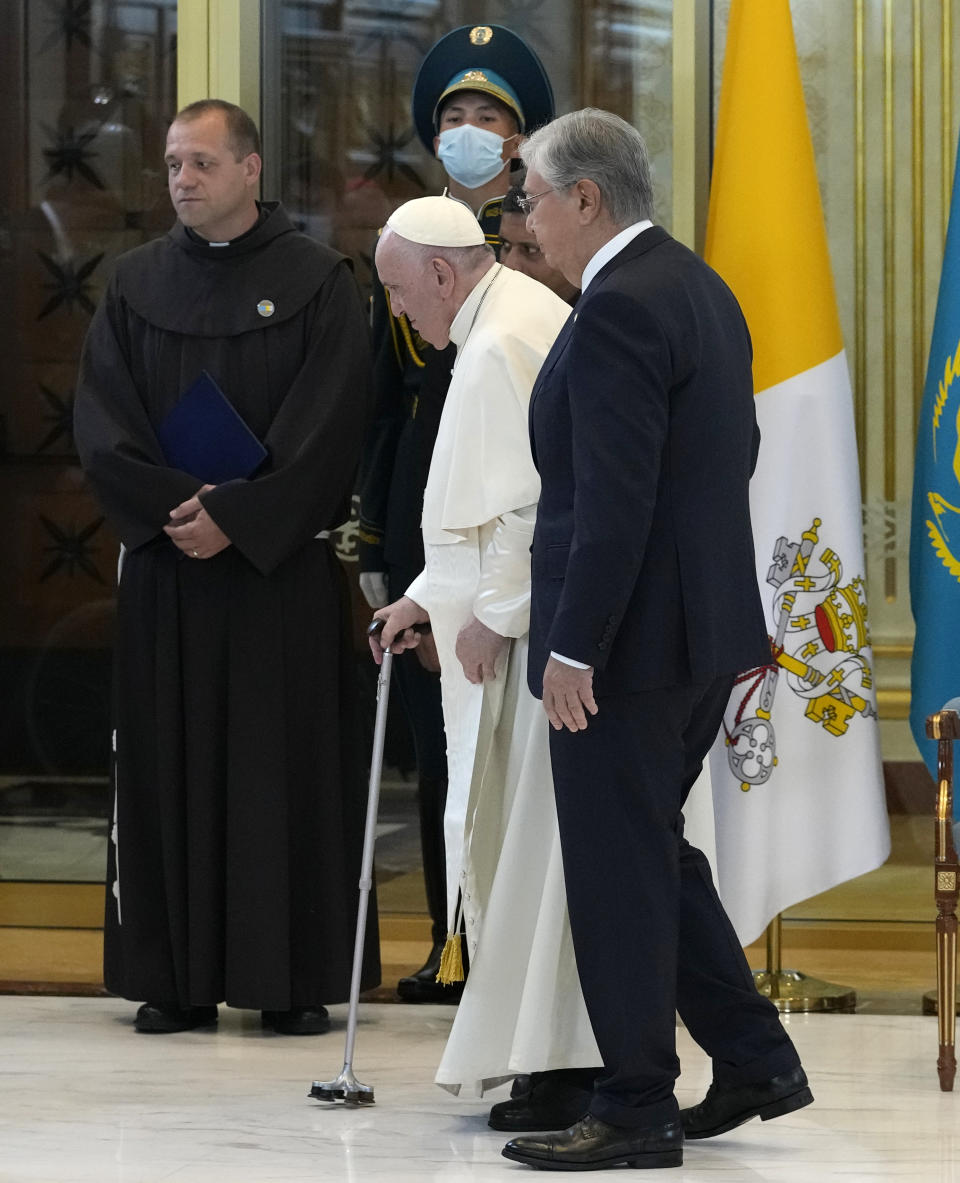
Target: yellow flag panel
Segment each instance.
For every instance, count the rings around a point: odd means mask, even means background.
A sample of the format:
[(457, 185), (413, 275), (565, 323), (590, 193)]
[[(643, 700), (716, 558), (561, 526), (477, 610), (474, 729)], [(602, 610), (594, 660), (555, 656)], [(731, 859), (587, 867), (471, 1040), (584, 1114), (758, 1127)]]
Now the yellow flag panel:
[(835, 356), (843, 347), (812, 147), (792, 29), (788, 0), (734, 0), (731, 9), (720, 101), (705, 250), (705, 257), (732, 288), (744, 311), (753, 340), (755, 390), (759, 392)]

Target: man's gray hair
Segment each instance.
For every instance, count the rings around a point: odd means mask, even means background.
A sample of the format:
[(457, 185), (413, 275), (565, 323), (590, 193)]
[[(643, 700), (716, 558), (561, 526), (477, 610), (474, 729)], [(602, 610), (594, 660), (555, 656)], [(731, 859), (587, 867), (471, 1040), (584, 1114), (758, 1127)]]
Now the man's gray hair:
[(593, 180), (600, 189), (607, 212), (620, 229), (653, 216), (653, 198), (649, 160), (644, 140), (637, 130), (616, 114), (595, 108), (585, 108), (559, 117), (534, 132), (520, 147), (520, 155), (528, 170), (536, 171), (554, 190), (565, 191), (582, 179)]

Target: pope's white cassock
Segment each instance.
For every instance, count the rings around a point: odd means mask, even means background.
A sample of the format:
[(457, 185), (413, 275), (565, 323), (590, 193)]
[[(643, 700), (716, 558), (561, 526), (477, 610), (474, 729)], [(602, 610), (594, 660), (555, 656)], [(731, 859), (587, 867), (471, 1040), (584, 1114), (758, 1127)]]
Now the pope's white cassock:
[[(525, 682), (530, 591), (530, 551), (540, 484), (530, 453), (527, 407), (536, 375), (571, 309), (544, 285), (494, 263), (460, 308), (449, 333), (458, 350), (425, 490), (422, 520), (426, 567), (406, 593), (429, 612), (440, 661), (449, 774), (445, 828), (450, 916), (460, 889), (471, 965), (467, 983), (435, 1081), (447, 1089), (483, 1091), (519, 1073), (601, 1064), (580, 989), (568, 923), (548, 745), (548, 723), (541, 704), (530, 695)], [(474, 617), (511, 641), (494, 679), (480, 686), (469, 683), (455, 654), (456, 635)]]

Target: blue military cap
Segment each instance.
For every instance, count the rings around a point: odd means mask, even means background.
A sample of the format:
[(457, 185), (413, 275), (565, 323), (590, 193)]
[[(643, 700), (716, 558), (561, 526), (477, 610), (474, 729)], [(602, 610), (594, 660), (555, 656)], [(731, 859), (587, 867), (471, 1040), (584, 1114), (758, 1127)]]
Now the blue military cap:
[(541, 61), (524, 40), (507, 28), (497, 25), (465, 25), (447, 34), (434, 45), (423, 60), (413, 87), (412, 106), (413, 118), (419, 137), (429, 152), (433, 153), (433, 141), (437, 131), (438, 108), (443, 99), (458, 91), (470, 90), (493, 95), (516, 114), (522, 131), (531, 131), (554, 117), (554, 101), (552, 88)]

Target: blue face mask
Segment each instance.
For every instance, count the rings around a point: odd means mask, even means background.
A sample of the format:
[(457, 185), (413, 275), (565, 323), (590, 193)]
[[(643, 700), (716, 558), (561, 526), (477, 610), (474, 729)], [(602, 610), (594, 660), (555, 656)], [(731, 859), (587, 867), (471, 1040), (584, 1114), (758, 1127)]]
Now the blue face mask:
[(450, 178), (468, 189), (480, 188), (499, 174), (506, 167), (501, 154), (506, 141), (496, 133), (479, 128), (471, 124), (463, 124), (440, 133), (437, 155)]

